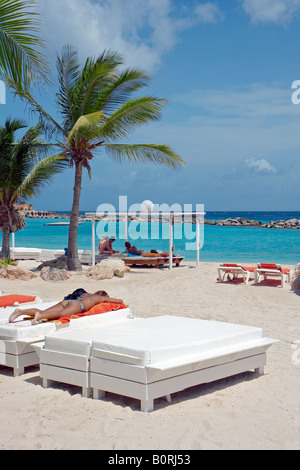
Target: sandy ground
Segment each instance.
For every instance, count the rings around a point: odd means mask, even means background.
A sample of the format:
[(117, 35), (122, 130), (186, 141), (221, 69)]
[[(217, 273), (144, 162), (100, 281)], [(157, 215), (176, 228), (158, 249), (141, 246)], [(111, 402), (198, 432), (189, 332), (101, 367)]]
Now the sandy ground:
[[(136, 400), (108, 393), (104, 400), (82, 399), (79, 388), (54, 382), (49, 389), (43, 389), (38, 367), (27, 368), (24, 375), (14, 378), (11, 369), (0, 366), (0, 449), (57, 449), (158, 450), (243, 449), (300, 449), (299, 410), (300, 372), (300, 345), (295, 344), (300, 338), (300, 297), (287, 286), (282, 289), (276, 281), (265, 281), (260, 285), (217, 282), (217, 265), (213, 263), (203, 263), (196, 269), (191, 262), (174, 269), (134, 268), (123, 277), (104, 281), (94, 281), (87, 278), (84, 271), (79, 274), (73, 273), (71, 279), (60, 283), (46, 282), (41, 279), (29, 281), (18, 281), (0, 280), (0, 290), (4, 293), (25, 293), (39, 296), (45, 301), (59, 300), (80, 286), (91, 292), (101, 289), (107, 290), (109, 295), (120, 298), (133, 309), (134, 315), (143, 317), (167, 314), (186, 316), (263, 327), (264, 336), (280, 339), (268, 351), (268, 360), (264, 376), (258, 377), (251, 372), (209, 384), (200, 385), (172, 395), (172, 403), (168, 404), (164, 397), (155, 401), (155, 411), (147, 414), (139, 411), (139, 404)], [(33, 268), (36, 262), (26, 261), (22, 265)]]

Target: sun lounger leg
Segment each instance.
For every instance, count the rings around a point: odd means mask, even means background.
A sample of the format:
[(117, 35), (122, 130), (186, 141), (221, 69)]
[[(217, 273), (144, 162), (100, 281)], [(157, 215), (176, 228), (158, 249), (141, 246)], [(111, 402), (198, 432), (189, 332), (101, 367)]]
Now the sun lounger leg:
[(14, 367), (13, 372), (13, 376), (16, 377), (20, 375), (24, 374), (24, 367)]
[(172, 402), (171, 396), (169, 393), (167, 396), (166, 394), (166, 399), (169, 404)]
[(49, 380), (47, 378), (43, 378), (43, 388), (48, 388), (49, 384)]
[(152, 412), (154, 408), (154, 401), (152, 400), (141, 400), (141, 411), (146, 412)]
[(92, 389), (89, 387), (82, 387), (82, 397), (87, 398), (89, 398), (90, 397), (92, 393)]
[(259, 367), (255, 369), (255, 373), (257, 373), (257, 374), (262, 376), (263, 374), (264, 376), (264, 367), (262, 366), (260, 367)]
[(96, 389), (93, 389), (93, 398), (96, 399), (101, 399), (105, 397), (105, 391)]

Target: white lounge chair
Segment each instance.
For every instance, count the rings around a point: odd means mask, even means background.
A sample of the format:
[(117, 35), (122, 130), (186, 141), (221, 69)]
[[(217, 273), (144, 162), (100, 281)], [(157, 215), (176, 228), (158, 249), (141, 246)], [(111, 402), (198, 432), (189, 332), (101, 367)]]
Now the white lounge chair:
[(257, 265), (257, 267), (254, 272), (254, 281), (256, 284), (260, 281), (260, 277), (263, 276), (264, 281), (265, 280), (269, 277), (280, 277), (281, 281), (281, 287), (285, 287), (284, 286), (286, 282), (290, 282), (291, 278), (291, 270), (286, 268), (282, 268), (280, 265), (276, 264), (265, 263), (261, 263)]
[(37, 248), (16, 247), (12, 249), (12, 254), (13, 259), (22, 260), (34, 260), (39, 261), (41, 260), (40, 256), (42, 250)]
[[(13, 368), (13, 375), (17, 376), (24, 373), (24, 368), (39, 363), (39, 358), (36, 350), (33, 346), (41, 345), (45, 333), (55, 332), (56, 327), (54, 323), (43, 323), (35, 326), (31, 326), (31, 322), (20, 317), (13, 323), (8, 322), (9, 317), (16, 307), (0, 308), (0, 365)], [(36, 307), (43, 310), (51, 306), (58, 302), (49, 302), (45, 303), (29, 303), (23, 304), (18, 307), (23, 310), (32, 307)]]
[(249, 267), (240, 265), (242, 264), (228, 263), (223, 263), (217, 268), (218, 272), (219, 281), (224, 283), (226, 275), (231, 274), (232, 274), (234, 279), (237, 279), (239, 275), (241, 275), (245, 284), (248, 284), (250, 277), (251, 273), (255, 272), (256, 267)]
[(262, 337), (262, 332), (260, 328), (182, 317), (162, 316), (145, 319), (136, 318), (112, 325), (107, 325), (87, 330), (65, 332), (45, 336), (45, 346), (41, 353), (41, 363), (40, 368), (44, 386), (48, 386), (50, 380), (81, 386), (85, 397), (90, 395), (92, 388), (94, 398), (102, 397), (106, 391), (140, 399), (142, 411), (152, 411), (154, 407), (154, 399), (165, 395), (170, 400), (170, 394), (198, 384), (217, 380), (250, 370), (255, 370), (262, 374), (266, 359), (266, 349), (277, 340)]

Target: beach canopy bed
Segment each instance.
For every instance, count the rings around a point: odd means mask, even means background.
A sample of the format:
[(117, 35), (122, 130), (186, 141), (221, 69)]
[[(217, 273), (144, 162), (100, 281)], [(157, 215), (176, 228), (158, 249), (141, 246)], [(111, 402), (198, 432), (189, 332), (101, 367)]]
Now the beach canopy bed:
[[(196, 266), (198, 266), (200, 261), (200, 251), (203, 241), (201, 246), (200, 233), (200, 228), (204, 223), (204, 219), (205, 211), (197, 212), (154, 212), (150, 210), (150, 211), (141, 215), (145, 215), (159, 218), (163, 216), (168, 219), (169, 225), (169, 257), (166, 259), (164, 264), (168, 265), (170, 270), (173, 268), (173, 263), (178, 267), (181, 261), (180, 258), (175, 256), (173, 252), (173, 246), (174, 238), (173, 227), (177, 216), (181, 221), (184, 218), (190, 218), (190, 222), (193, 217), (196, 225), (196, 231), (195, 235), (196, 241), (195, 245), (196, 257)], [(125, 229), (124, 237), (124, 241), (128, 241), (128, 216), (137, 216), (137, 212), (113, 212), (105, 211), (103, 214), (116, 217), (119, 221), (123, 220)], [(95, 265), (96, 261), (96, 253), (95, 240), (96, 242), (95, 231), (96, 218), (100, 213), (90, 212), (86, 212), (85, 215), (91, 218), (92, 224), (92, 245), (91, 249), (92, 255), (92, 265)], [(122, 259), (126, 264), (130, 264), (130, 260)], [(157, 262), (156, 267), (162, 264), (162, 262)], [(149, 202), (152, 204), (149, 200), (143, 202)], [(173, 258), (178, 259), (175, 262)], [(143, 264), (142, 261), (137, 264)], [(152, 262), (147, 264), (153, 264), (153, 259)]]
[(52, 380), (82, 387), (82, 394), (86, 397), (92, 394), (94, 398), (102, 398), (107, 391), (140, 400), (141, 411), (153, 411), (155, 398), (166, 396), (169, 402), (171, 394), (199, 384), (206, 383), (252, 370), (262, 374), (266, 363), (266, 351), (276, 340), (263, 337), (261, 328), (176, 316), (167, 315), (147, 318), (128, 318), (122, 322), (117, 322), (74, 331), (63, 331), (45, 336), (45, 344), (40, 354), (40, 371), (44, 387), (48, 387)]

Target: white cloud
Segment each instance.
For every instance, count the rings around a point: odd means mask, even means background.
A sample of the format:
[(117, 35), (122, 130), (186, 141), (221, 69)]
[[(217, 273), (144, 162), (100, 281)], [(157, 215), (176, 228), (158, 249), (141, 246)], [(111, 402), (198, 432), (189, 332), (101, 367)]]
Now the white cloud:
[(250, 16), (253, 23), (280, 23), (285, 24), (291, 21), (296, 13), (300, 13), (300, 0), (242, 0), (243, 7), (246, 13)]
[[(299, 107), (292, 105), (290, 97), (290, 90), (274, 84), (269, 85), (258, 84), (250, 86), (215, 90), (197, 89), (185, 94), (172, 96), (171, 105), (180, 117), (178, 124), (166, 125), (163, 121), (147, 130), (143, 129), (143, 132), (149, 132), (148, 141), (155, 135), (155, 141), (162, 142), (166, 141), (186, 160), (187, 164), (198, 165), (209, 164), (216, 167), (224, 165), (228, 167), (234, 166), (244, 173), (245, 160), (251, 161), (253, 157), (259, 155), (255, 160), (264, 160), (273, 162), (273, 166), (279, 177), (283, 164), (286, 171), (299, 152)], [(256, 172), (259, 168), (273, 171), (262, 163), (260, 167), (256, 166)], [(285, 164), (281, 158), (281, 154), (285, 155)]]
[(249, 169), (259, 173), (270, 174), (275, 174), (276, 170), (267, 160), (263, 159), (256, 159), (256, 160), (252, 158), (253, 159), (246, 159), (245, 162)]
[(43, 35), (51, 52), (59, 52), (64, 44), (68, 43), (78, 48), (79, 53), (82, 58), (98, 55), (104, 49), (116, 50), (125, 56), (127, 66), (138, 66), (145, 71), (152, 72), (161, 62), (165, 53), (172, 49), (179, 42), (180, 33), (184, 30), (192, 27), (199, 23), (209, 23), (216, 22), (221, 16), (220, 10), (210, 2), (198, 4), (194, 7), (175, 4), (175, 0), (84, 0), (39, 0), (40, 10), (43, 22)]
[(260, 119), (268, 120), (277, 118), (298, 119), (299, 115), (298, 107), (292, 105), (291, 100), (292, 93), (290, 89), (281, 87), (276, 84), (271, 84), (267, 85), (258, 83), (244, 86), (222, 89), (221, 85), (218, 90), (196, 89), (190, 92), (175, 96), (175, 100), (195, 108), (199, 108), (205, 116), (205, 118), (212, 116), (222, 118), (252, 119), (257, 122)]
[(210, 2), (200, 4), (196, 6), (195, 11), (199, 21), (205, 23), (216, 23), (222, 20), (223, 18), (223, 14), (221, 10), (214, 4)]

